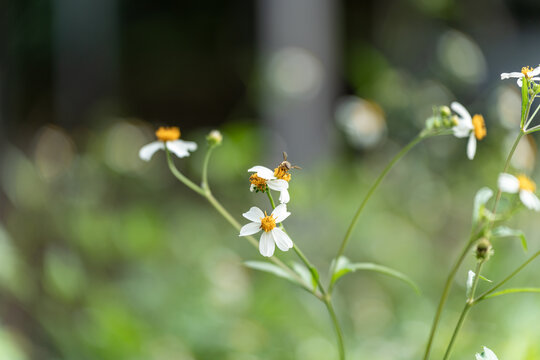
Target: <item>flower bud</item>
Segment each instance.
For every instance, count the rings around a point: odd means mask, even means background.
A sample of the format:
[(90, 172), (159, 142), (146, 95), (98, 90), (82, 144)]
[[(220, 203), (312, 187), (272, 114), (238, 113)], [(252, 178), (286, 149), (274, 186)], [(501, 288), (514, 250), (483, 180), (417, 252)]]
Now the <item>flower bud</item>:
[(476, 257), (478, 261), (487, 261), (489, 258), (493, 253), (493, 249), (489, 239), (488, 239), (484, 237), (480, 239), (479, 239), (476, 245), (475, 252)]
[(220, 131), (218, 130), (212, 130), (207, 136), (206, 138), (209, 145), (212, 146), (220, 145), (222, 143), (223, 137)]
[(440, 109), (440, 115), (443, 117), (449, 117), (451, 115), (451, 111), (449, 107), (447, 106), (441, 106)]

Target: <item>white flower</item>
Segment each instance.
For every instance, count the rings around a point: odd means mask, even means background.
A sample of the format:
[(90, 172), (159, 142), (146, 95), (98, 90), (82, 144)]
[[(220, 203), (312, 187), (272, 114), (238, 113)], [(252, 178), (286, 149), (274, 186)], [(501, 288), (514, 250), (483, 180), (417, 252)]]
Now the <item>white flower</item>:
[(166, 146), (168, 150), (180, 158), (190, 156), (189, 151), (195, 151), (197, 148), (197, 144), (193, 142), (180, 140), (180, 131), (178, 127), (160, 127), (155, 133), (158, 140), (142, 147), (139, 152), (139, 156), (142, 160), (149, 161), (157, 150), (164, 150)]
[(540, 201), (536, 195), (535, 196), (536, 185), (530, 178), (525, 175), (518, 175), (517, 177), (507, 173), (500, 173), (498, 180), (498, 186), (501, 191), (509, 193), (519, 193), (519, 197), (524, 205), (531, 210), (540, 211)]
[(476, 114), (471, 118), (470, 113), (466, 110), (464, 106), (457, 102), (453, 102), (451, 105), (452, 110), (458, 114), (458, 124), (452, 128), (455, 136), (459, 138), (469, 137), (467, 145), (467, 157), (472, 160), (475, 155), (477, 144), (477, 140), (481, 140), (487, 135), (484, 119), (482, 115)]
[(252, 222), (245, 225), (241, 228), (239, 236), (246, 236), (251, 235), (263, 230), (259, 243), (259, 249), (262, 256), (269, 257), (273, 255), (276, 245), (280, 250), (285, 251), (293, 247), (293, 243), (289, 236), (282, 230), (276, 227), (276, 223), (280, 223), (288, 217), (291, 213), (287, 211), (286, 204), (279, 204), (269, 216), (260, 209), (256, 207), (251, 207), (249, 211), (243, 214), (244, 217)]
[(481, 353), (476, 353), (476, 360), (498, 360), (498, 359), (494, 352), (488, 348), (484, 346), (483, 348), (483, 352), (480, 354)]
[(521, 71), (521, 72), (502, 73), (501, 76), (501, 80), (512, 78), (518, 78), (517, 83), (520, 88), (522, 85), (522, 80), (525, 76), (530, 81), (540, 81), (540, 77), (537, 76), (540, 75), (540, 66), (539, 66), (533, 69), (529, 67), (523, 67)]
[(250, 178), (250, 191), (266, 191), (266, 186), (271, 189), (280, 192), (280, 196), (279, 199), (280, 203), (288, 203), (290, 200), (290, 196), (288, 190), (288, 181), (281, 179), (277, 179), (272, 170), (263, 166), (255, 166), (247, 170), (254, 173)]

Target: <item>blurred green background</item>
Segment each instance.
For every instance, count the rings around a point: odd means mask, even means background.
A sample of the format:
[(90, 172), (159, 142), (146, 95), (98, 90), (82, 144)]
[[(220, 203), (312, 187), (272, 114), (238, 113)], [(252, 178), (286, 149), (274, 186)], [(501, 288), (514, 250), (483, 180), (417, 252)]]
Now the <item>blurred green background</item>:
[[(538, 64), (539, 50), (531, 46), (538, 37), (540, 9), (535, 1), (329, 1), (286, 1), (228, 2), (13, 0), (0, 5), (0, 97), (0, 359), (127, 359), (324, 360), (337, 358), (331, 324), (322, 303), (286, 281), (247, 269), (241, 262), (263, 258), (202, 199), (174, 180), (160, 152), (148, 164), (137, 158), (139, 148), (154, 139), (153, 131), (160, 125), (181, 126), (183, 139), (197, 141), (200, 149), (189, 158), (175, 161), (183, 172), (198, 183), (208, 130), (219, 127), (225, 140), (210, 162), (210, 183), (217, 198), (242, 222), (240, 214), (255, 205), (268, 209), (264, 195), (249, 193), (247, 168), (257, 164), (275, 168), (285, 149), (291, 161), (304, 169), (293, 172), (287, 231), (324, 274), (361, 199), (388, 160), (421, 129), (433, 106), (457, 100), (487, 119), (488, 137), (479, 144), (475, 161), (465, 159), (466, 140), (445, 136), (422, 141), (388, 176), (362, 215), (346, 253), (351, 260), (381, 263), (406, 273), (421, 286), (421, 297), (401, 282), (373, 273), (350, 274), (338, 284), (335, 299), (350, 359), (417, 359), (421, 356), (446, 273), (469, 233), (473, 194), (482, 186), (493, 187), (519, 122), (520, 94), (514, 81), (500, 82), (499, 73)], [(471, 359), (485, 344), (503, 359), (539, 359), (540, 298), (532, 293), (495, 298), (473, 309), (458, 340), (453, 358)], [(475, 266), (472, 254), (459, 273), (433, 349), (433, 359), (441, 357), (463, 304), (467, 271)], [(484, 275), (495, 282), (527, 258), (518, 240), (495, 241), (495, 255), (486, 266)], [(520, 144), (512, 167), (538, 179), (535, 139), (530, 136)], [(537, 213), (521, 211), (509, 225), (525, 230), (531, 254), (539, 248)], [(513, 286), (540, 286), (535, 262), (512, 282)], [(276, 252), (285, 261), (296, 261), (294, 254)]]

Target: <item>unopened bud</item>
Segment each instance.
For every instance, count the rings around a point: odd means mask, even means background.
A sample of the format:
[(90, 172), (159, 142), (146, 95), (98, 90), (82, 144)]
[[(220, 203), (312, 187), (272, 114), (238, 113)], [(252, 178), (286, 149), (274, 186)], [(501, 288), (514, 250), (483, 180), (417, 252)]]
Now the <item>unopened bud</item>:
[(220, 145), (222, 143), (223, 137), (220, 131), (218, 130), (212, 130), (207, 136), (207, 140), (209, 145), (212, 146)]
[(449, 107), (447, 106), (441, 106), (440, 109), (440, 113), (442, 117), (449, 117), (451, 115), (451, 111)]
[(492, 254), (493, 254), (493, 250), (492, 246), (490, 242), (487, 238), (483, 237), (483, 238), (479, 239), (476, 245), (475, 253), (477, 260), (482, 261), (487, 261)]
[(457, 126), (458, 124), (458, 117), (455, 115), (454, 114), (451, 118), (451, 121), (453, 126)]

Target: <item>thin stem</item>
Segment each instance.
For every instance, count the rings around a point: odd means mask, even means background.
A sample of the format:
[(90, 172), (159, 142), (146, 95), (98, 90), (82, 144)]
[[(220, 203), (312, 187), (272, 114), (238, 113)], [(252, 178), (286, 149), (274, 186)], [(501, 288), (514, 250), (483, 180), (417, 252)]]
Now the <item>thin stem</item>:
[(450, 290), (457, 272), (469, 251), (470, 248), (476, 239), (473, 233), (463, 249), (459, 257), (451, 269), (446, 281), (437, 309), (432, 325), (430, 332), (423, 359), (428, 360), (434, 338), (440, 319), (443, 309), (449, 295)]
[(327, 308), (333, 323), (336, 335), (338, 345), (339, 357), (340, 360), (345, 360), (345, 350), (342, 331), (331, 301), (328, 297), (325, 297), (324, 300), (323, 300)]
[(207, 152), (206, 152), (203, 164), (202, 173), (202, 180), (201, 185), (202, 189), (207, 190), (209, 190), (208, 175), (207, 177), (209, 160), (210, 159), (212, 151), (213, 150), (215, 146), (209, 145)]
[(165, 149), (166, 153), (167, 161), (169, 168), (172, 173), (176, 178), (187, 186), (194, 191), (203, 196), (207, 196), (204, 190), (200, 187), (194, 183), (180, 172), (176, 167), (174, 164), (171, 154), (166, 145), (165, 144)]
[(462, 311), (460, 317), (456, 326), (449, 344), (446, 350), (443, 360), (449, 359), (454, 344), (461, 329), (465, 319), (470, 309), (474, 304), (474, 295), (480, 278), (480, 274), (484, 261), (477, 262), (477, 265), (475, 271), (475, 277), (473, 281), (472, 287), (470, 291), (470, 294)]
[(509, 275), (491, 288), (480, 295), (474, 300), (475, 303), (479, 302), (485, 299), (487, 296), (495, 291), (507, 282), (516, 275), (538, 256), (540, 255), (540, 251), (539, 251), (534, 254), (526, 261), (515, 270)]
[(399, 152), (392, 159), (383, 170), (375, 182), (368, 191), (356, 212), (351, 222), (343, 239), (334, 261), (334, 265), (331, 270), (330, 274), (333, 275), (337, 261), (343, 254), (349, 240), (358, 221), (359, 217), (366, 205), (368, 201), (371, 197), (381, 182), (393, 166), (417, 144), (426, 136), (420, 133), (408, 144)]
[(540, 105), (538, 105), (536, 109), (527, 122), (524, 127), (524, 131), (528, 131), (527, 127), (528, 127), (536, 115), (540, 108)]

